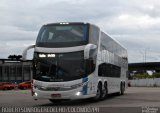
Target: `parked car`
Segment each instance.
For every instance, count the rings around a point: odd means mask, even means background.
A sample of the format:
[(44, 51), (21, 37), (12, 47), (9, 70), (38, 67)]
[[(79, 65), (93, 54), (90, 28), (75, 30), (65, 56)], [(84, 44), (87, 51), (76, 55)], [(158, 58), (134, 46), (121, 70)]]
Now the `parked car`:
[(9, 82), (0, 82), (0, 89), (4, 90), (8, 90), (15, 89), (19, 86), (17, 84)]
[(18, 86), (19, 89), (30, 89), (31, 87), (31, 81), (27, 81), (25, 82), (19, 83)]
[(0, 82), (0, 88), (1, 90), (5, 87), (2, 86), (7, 82)]

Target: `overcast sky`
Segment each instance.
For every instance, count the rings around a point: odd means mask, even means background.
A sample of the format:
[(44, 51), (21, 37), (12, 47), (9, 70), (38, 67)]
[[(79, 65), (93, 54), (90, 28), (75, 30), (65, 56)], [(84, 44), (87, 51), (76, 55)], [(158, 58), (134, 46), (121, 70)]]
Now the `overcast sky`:
[(0, 0), (0, 58), (7, 58), (11, 54), (22, 54), (23, 49), (29, 45), (34, 44), (39, 30), (42, 25), (47, 23), (62, 22), (88, 22), (93, 23), (97, 25), (106, 32), (112, 37), (118, 41), (125, 47), (128, 48), (129, 62), (143, 62), (145, 54), (146, 52), (146, 62), (160, 62), (160, 4), (159, 0)]

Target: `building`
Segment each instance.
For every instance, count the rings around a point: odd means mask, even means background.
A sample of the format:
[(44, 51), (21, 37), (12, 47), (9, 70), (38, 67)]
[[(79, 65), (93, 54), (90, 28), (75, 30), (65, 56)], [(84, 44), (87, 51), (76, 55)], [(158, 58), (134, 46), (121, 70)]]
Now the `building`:
[(148, 70), (158, 72), (160, 72), (160, 62), (146, 62), (144, 63), (129, 63), (128, 67), (131, 74), (132, 73), (135, 71), (140, 72), (146, 72)]
[(160, 62), (145, 62), (141, 63), (130, 63), (128, 64), (129, 74), (129, 79), (133, 79), (132, 76), (132, 75), (136, 74), (147, 73), (147, 71), (149, 71), (153, 73), (159, 73), (160, 71)]
[(0, 82), (14, 82), (19, 83), (24, 81), (28, 81), (31, 80), (32, 76), (32, 62), (31, 60), (23, 61), (18, 60), (4, 59), (0, 59)]

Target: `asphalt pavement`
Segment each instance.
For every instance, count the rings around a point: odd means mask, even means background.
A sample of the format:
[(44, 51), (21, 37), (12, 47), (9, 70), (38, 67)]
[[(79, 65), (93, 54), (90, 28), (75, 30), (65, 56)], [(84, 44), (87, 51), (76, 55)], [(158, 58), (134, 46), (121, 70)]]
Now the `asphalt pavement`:
[[(83, 100), (65, 101), (61, 103), (52, 103), (48, 100), (38, 100), (36, 101), (32, 98), (30, 90), (16, 90), (4, 91), (0, 91), (0, 102), (1, 112), (23, 112), (22, 110), (26, 108), (34, 110), (36, 109), (36, 110), (41, 108), (43, 112), (48, 110), (48, 112), (52, 111), (52, 113), (55, 112), (98, 112), (117, 113), (160, 113), (160, 88), (158, 87), (149, 87), (151, 88), (143, 87), (129, 87), (125, 93), (124, 95), (119, 96), (115, 94), (111, 95), (105, 100), (97, 102), (95, 102), (88, 100)], [(26, 111), (29, 112), (31, 111)]]

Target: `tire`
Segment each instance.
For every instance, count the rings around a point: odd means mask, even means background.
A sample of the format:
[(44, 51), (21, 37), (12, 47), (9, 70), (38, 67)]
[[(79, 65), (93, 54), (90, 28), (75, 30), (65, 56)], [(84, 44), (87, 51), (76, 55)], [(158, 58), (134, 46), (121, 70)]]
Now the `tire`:
[(124, 95), (125, 87), (124, 83), (121, 83), (120, 88), (120, 95)]
[(97, 87), (97, 92), (95, 97), (93, 97), (94, 102), (95, 101), (97, 101), (101, 100), (102, 96), (102, 85), (99, 83)]
[(51, 99), (49, 99), (50, 102), (55, 103), (61, 103), (61, 100)]
[(23, 87), (21, 86), (20, 85), (19, 89), (23, 90)]
[(7, 90), (7, 88), (3, 88), (3, 90)]
[(26, 90), (27, 88), (28, 87), (23, 87), (23, 90)]
[(103, 100), (107, 98), (108, 96), (108, 89), (106, 81), (104, 84), (104, 89), (102, 90), (102, 94), (101, 99)]

